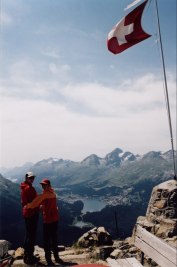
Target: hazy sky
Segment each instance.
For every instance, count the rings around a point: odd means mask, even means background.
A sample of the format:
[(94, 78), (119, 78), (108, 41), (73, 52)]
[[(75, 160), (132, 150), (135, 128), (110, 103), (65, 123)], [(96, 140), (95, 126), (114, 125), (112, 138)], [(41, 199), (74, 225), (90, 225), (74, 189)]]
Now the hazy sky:
[[(132, 9), (125, 11), (124, 8), (134, 0), (1, 0), (1, 20), (0, 44), (1, 60), (0, 81), (1, 95), (0, 99), (1, 121), (1, 129), (0, 136), (1, 166), (8, 167), (19, 166), (28, 161), (36, 162), (45, 158), (54, 157), (79, 161), (93, 153), (103, 157), (117, 147), (121, 148), (125, 151), (142, 154), (152, 150), (165, 152), (171, 148), (169, 131), (164, 93), (163, 80), (156, 26), (154, 0), (148, 4), (143, 15), (143, 29), (153, 36), (118, 55), (113, 55), (107, 50), (106, 41), (109, 32), (117, 22)], [(174, 137), (176, 137), (176, 8), (176, 0), (158, 0), (159, 11), (169, 93)]]

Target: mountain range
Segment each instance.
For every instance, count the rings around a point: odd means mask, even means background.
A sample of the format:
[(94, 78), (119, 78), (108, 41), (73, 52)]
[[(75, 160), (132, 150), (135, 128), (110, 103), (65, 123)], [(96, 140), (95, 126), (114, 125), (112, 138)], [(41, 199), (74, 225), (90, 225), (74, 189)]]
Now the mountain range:
[(135, 155), (130, 152), (124, 152), (119, 147), (110, 152), (103, 158), (102, 158), (94, 154), (90, 155), (80, 162), (55, 158), (44, 159), (34, 164), (30, 163), (26, 163), (24, 166), (11, 169), (2, 170), (2, 174), (7, 178), (13, 181), (21, 182), (24, 178), (25, 173), (28, 171), (33, 171), (36, 175), (36, 179), (35, 183), (39, 184), (40, 180), (45, 177), (49, 177), (55, 187), (77, 186), (91, 188), (97, 190), (109, 187), (115, 186), (117, 187), (130, 186), (142, 180), (152, 180), (163, 181), (172, 178), (173, 174), (172, 155), (172, 151), (170, 150), (164, 153), (162, 152), (152, 151), (140, 156), (141, 155)]

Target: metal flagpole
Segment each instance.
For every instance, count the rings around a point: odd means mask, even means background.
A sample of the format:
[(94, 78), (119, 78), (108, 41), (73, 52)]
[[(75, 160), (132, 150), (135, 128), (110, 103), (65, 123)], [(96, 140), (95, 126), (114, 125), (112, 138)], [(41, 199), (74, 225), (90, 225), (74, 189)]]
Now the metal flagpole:
[(165, 68), (165, 64), (163, 50), (161, 35), (160, 25), (159, 18), (159, 14), (158, 9), (157, 0), (155, 0), (156, 11), (157, 21), (158, 31), (160, 46), (161, 56), (163, 72), (164, 79), (165, 91), (166, 100), (167, 110), (169, 126), (171, 142), (172, 150), (173, 163), (174, 175), (174, 179), (177, 180), (176, 168), (175, 157), (174, 151), (173, 136), (172, 126), (171, 119), (170, 108), (169, 99), (167, 83), (166, 73)]

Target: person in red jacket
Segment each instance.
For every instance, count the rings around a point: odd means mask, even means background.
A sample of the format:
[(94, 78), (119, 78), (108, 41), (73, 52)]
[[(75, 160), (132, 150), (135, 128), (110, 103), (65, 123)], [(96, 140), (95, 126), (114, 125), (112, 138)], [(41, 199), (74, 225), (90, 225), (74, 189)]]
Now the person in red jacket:
[(32, 210), (26, 209), (26, 205), (34, 200), (37, 196), (36, 190), (35, 189), (32, 185), (33, 181), (34, 183), (35, 175), (31, 172), (27, 172), (25, 176), (25, 182), (22, 182), (20, 188), (21, 186), (21, 196), (22, 210), (23, 216), (25, 220), (25, 225), (26, 229), (24, 245), (24, 263), (28, 264), (32, 264), (36, 262), (37, 262), (38, 259), (33, 255), (34, 251), (34, 248), (36, 237), (37, 226), (38, 222), (39, 208), (36, 208)]
[(54, 257), (56, 262), (59, 263), (63, 263), (63, 261), (59, 258), (58, 253), (58, 243), (57, 239), (58, 223), (59, 216), (58, 211), (56, 195), (54, 191), (51, 187), (51, 185), (50, 180), (46, 179), (43, 179), (41, 183), (43, 189), (43, 193), (39, 195), (29, 204), (28, 204), (26, 208), (30, 210), (40, 206), (41, 205), (42, 206), (43, 220), (43, 231), (44, 245), (45, 257), (48, 265), (52, 267), (53, 263), (51, 259), (51, 251), (53, 251)]

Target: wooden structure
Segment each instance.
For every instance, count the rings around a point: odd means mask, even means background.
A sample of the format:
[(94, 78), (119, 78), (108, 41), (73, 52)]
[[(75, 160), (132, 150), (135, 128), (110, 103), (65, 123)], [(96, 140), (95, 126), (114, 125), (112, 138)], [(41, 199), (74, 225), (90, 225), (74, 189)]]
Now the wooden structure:
[(164, 267), (176, 267), (177, 265), (177, 247), (176, 249), (154, 235), (146, 230), (146, 229), (141, 227), (140, 225), (136, 225), (134, 242), (135, 246), (141, 250), (142, 255), (141, 260), (141, 264), (136, 258), (114, 259), (108, 258), (107, 260), (108, 264), (112, 267), (142, 267), (144, 263), (144, 254), (156, 262), (159, 266)]

